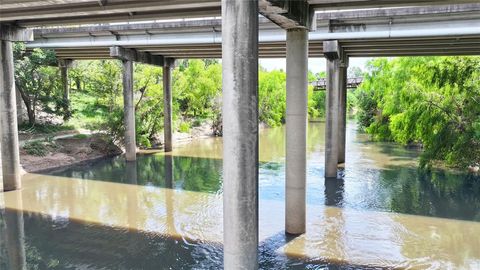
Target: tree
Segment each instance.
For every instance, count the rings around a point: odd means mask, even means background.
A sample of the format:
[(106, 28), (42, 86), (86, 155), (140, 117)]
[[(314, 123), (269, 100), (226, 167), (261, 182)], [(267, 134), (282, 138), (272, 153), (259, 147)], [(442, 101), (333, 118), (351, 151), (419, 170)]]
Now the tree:
[(56, 114), (62, 114), (62, 104), (63, 106), (61, 84), (57, 66), (57, 60), (54, 52), (50, 50), (36, 49), (27, 52), (24, 43), (14, 43), (14, 49), (15, 81), (16, 87), (20, 94), (27, 110), (29, 124), (34, 125), (36, 121), (36, 112), (39, 107), (46, 112)]
[(430, 166), (436, 160), (441, 160), (452, 166), (461, 167), (480, 164), (480, 57), (407, 57), (390, 60), (384, 59), (378, 59), (369, 63), (369, 71), (357, 93), (360, 108), (359, 121), (360, 125), (377, 140), (390, 140), (405, 144), (421, 144), (424, 149), (421, 159), (421, 167)]

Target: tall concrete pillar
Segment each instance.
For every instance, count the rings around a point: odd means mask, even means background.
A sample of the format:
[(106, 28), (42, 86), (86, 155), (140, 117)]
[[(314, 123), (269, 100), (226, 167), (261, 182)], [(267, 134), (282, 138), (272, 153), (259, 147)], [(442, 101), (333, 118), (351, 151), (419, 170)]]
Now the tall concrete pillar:
[(18, 124), (22, 124), (23, 122), (23, 100), (20, 93), (17, 88), (16, 93), (16, 99), (17, 117), (17, 122)]
[(64, 120), (68, 120), (70, 117), (70, 94), (68, 74), (68, 65), (70, 61), (66, 60), (60, 60), (59, 62), (61, 74), (61, 78), (63, 91), (63, 102)]
[(125, 142), (126, 160), (128, 161), (132, 161), (136, 160), (136, 144), (135, 121), (135, 110), (133, 90), (133, 61), (127, 60), (123, 60), (123, 86), (124, 108), (124, 116), (125, 134), (124, 138)]
[(173, 59), (169, 59), (167, 58), (163, 67), (163, 82), (164, 104), (164, 152), (168, 152), (172, 151), (172, 77), (171, 72), (173, 64)]
[(325, 147), (325, 178), (336, 178), (337, 176), (338, 153), (339, 147), (339, 96), (340, 98), (339, 90), (339, 69), (340, 61), (337, 59), (327, 59), (327, 89), (326, 112), (326, 124)]
[(308, 81), (308, 30), (304, 29), (293, 29), (287, 31), (286, 55), (287, 60), (286, 69), (287, 74), (286, 85), (287, 90), (286, 111), (286, 214), (285, 218), (286, 232), (292, 234), (300, 234), (305, 232), (306, 222), (306, 154), (307, 125)]
[(1, 146), (3, 185), (4, 191), (16, 190), (21, 188), (21, 177), (18, 135), (16, 103), (16, 94), (14, 76), (14, 69), (12, 45), (11, 41), (0, 40), (0, 126)]
[(338, 137), (339, 135), (338, 154), (338, 164), (345, 163), (346, 141), (346, 131), (347, 109), (347, 66), (344, 62), (340, 63), (339, 72), (339, 81), (338, 79), (339, 87), (339, 117), (340, 121), (339, 126), (339, 132)]
[(224, 263), (224, 269), (258, 269), (258, 263), (258, 4), (258, 0), (243, 1), (227, 0), (222, 0), (222, 58), (223, 106), (222, 110), (223, 124), (223, 182)]

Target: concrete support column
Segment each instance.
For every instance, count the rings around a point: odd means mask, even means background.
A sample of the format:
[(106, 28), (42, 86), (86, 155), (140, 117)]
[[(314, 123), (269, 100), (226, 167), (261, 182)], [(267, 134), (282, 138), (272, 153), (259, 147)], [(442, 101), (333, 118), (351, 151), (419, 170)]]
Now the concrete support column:
[(347, 109), (347, 66), (345, 63), (341, 63), (339, 69), (339, 117), (340, 121), (339, 126), (339, 132), (338, 137), (339, 135), (338, 154), (338, 164), (345, 163), (346, 141), (346, 131)]
[(326, 113), (326, 124), (325, 147), (325, 178), (336, 178), (337, 176), (338, 153), (339, 147), (339, 103), (340, 91), (338, 82), (340, 73), (339, 71), (340, 61), (337, 59), (327, 59), (327, 80), (326, 84), (327, 88)]
[(14, 69), (12, 45), (11, 41), (0, 40), (0, 125), (2, 170), (4, 191), (16, 190), (21, 188), (21, 177), (18, 135), (16, 103), (16, 95), (14, 75)]
[(285, 220), (286, 232), (292, 234), (300, 234), (305, 232), (306, 222), (306, 154), (307, 120), (308, 72), (308, 30), (304, 29), (287, 30), (287, 49), (286, 56), (287, 60), (286, 69), (287, 74), (286, 85), (287, 90), (286, 111), (286, 213)]
[(222, 55), (223, 107), (222, 111), (223, 123), (223, 177), (224, 181), (223, 188), (224, 258), (224, 269), (258, 269), (258, 263), (258, 4), (258, 0), (241, 1), (229, 0), (222, 0)]
[(66, 61), (60, 61), (60, 65), (61, 77), (63, 92), (63, 102), (64, 120), (68, 120), (70, 117), (70, 104), (69, 91), (68, 72), (68, 68), (65, 62)]
[(172, 74), (171, 76), (172, 65), (168, 59), (165, 59), (165, 63), (163, 67), (163, 85), (164, 107), (164, 152), (168, 152), (172, 151)]
[(17, 117), (17, 122), (18, 124), (22, 124), (23, 122), (23, 100), (19, 91), (17, 89), (16, 91), (16, 99)]
[(124, 108), (124, 116), (125, 134), (124, 138), (125, 142), (126, 160), (128, 161), (132, 161), (136, 160), (136, 144), (135, 121), (135, 110), (133, 90), (133, 61), (127, 60), (123, 60), (123, 86)]

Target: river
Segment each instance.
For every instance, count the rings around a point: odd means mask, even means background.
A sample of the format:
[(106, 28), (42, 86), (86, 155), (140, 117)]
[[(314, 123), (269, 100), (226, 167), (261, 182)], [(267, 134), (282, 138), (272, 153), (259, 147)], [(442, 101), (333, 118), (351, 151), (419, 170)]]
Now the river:
[[(435, 170), (429, 173), (418, 170), (419, 150), (406, 148), (390, 143), (371, 142), (366, 135), (358, 131), (355, 122), (349, 122), (347, 129), (347, 150), (345, 167), (341, 172), (343, 180), (324, 180), (324, 123), (311, 122), (308, 128), (307, 167), (307, 233), (298, 237), (287, 237), (284, 233), (284, 204), (285, 152), (283, 127), (262, 130), (260, 136), (260, 174), (259, 178), (260, 204), (260, 235), (259, 260), (261, 269), (332, 269), (373, 268), (450, 269), (480, 269), (480, 177), (447, 170)], [(6, 266), (6, 258), (15, 258), (13, 264), (26, 265), (30, 269), (217, 269), (222, 267), (222, 138), (207, 138), (177, 146), (171, 154), (155, 153), (141, 153), (136, 163), (126, 163), (122, 156), (42, 174), (28, 174), (24, 176), (24, 188), (20, 191), (10, 192), (0, 195), (0, 228), (0, 257)]]

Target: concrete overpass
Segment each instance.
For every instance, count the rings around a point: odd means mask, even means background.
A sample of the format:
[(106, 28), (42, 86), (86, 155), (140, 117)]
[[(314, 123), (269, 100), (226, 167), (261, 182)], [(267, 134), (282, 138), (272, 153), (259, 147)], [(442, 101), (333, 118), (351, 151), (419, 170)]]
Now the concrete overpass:
[[(350, 57), (381, 56), (442, 55), (477, 54), (480, 50), (480, 3), (460, 5), (444, 5), (433, 7), (406, 8), (316, 13), (313, 30), (309, 32), (309, 57), (323, 57), (323, 40), (339, 40), (343, 49)], [(34, 31), (34, 41), (26, 45), (31, 48), (55, 48), (58, 58), (71, 59), (97, 59), (110, 58), (109, 50), (110, 46), (120, 46), (155, 55), (176, 58), (221, 58), (222, 30), (221, 19), (206, 19), (130, 24), (85, 26), (65, 28), (42, 28)], [(286, 31), (262, 16), (259, 20), (259, 57), (270, 58), (286, 57)]]
[[(250, 0), (246, 1), (218, 0), (137, 1), (129, 0), (3, 0), (0, 9), (0, 75), (0, 108), (3, 182), (5, 191), (21, 188), (15, 98), (12, 41), (33, 41), (33, 31), (23, 27), (35, 27), (92, 24), (103, 24), (89, 30), (84, 26), (73, 29), (44, 29), (36, 31), (37, 41), (28, 46), (55, 48), (61, 59), (117, 58), (122, 61), (124, 69), (124, 89), (127, 160), (135, 159), (134, 120), (132, 78), (134, 61), (164, 66), (165, 109), (169, 113), (171, 101), (171, 66), (174, 58), (222, 58), (223, 76), (223, 101), (224, 151), (223, 160), (224, 200), (224, 268), (229, 269), (257, 269), (258, 262), (258, 57), (287, 57), (286, 175), (286, 233), (299, 234), (305, 232), (307, 81), (308, 57), (327, 57), (327, 104), (325, 178), (337, 178), (337, 164), (345, 162), (346, 71), (349, 57), (362, 56), (451, 55), (479, 54), (479, 1), (456, 0), (377, 0)], [(205, 25), (191, 26), (192, 22), (166, 23), (121, 26), (103, 25), (107, 23), (206, 17), (222, 16), (220, 20), (201, 21)], [(259, 13), (273, 23), (258, 17)], [(167, 113), (166, 127), (170, 126)]]

